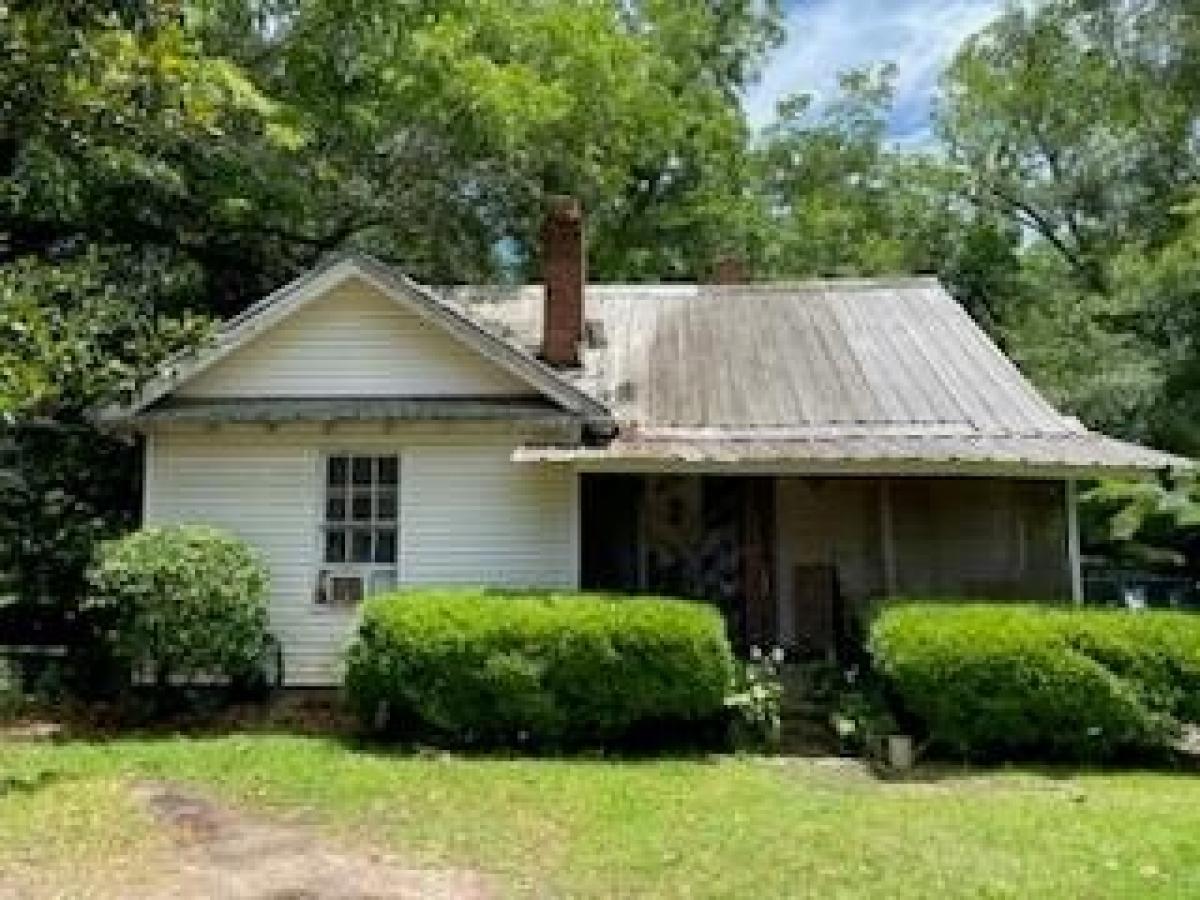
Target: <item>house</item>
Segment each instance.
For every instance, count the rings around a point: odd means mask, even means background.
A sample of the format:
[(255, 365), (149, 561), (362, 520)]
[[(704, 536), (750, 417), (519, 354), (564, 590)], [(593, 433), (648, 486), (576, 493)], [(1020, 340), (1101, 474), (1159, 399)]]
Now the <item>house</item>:
[(336, 681), (340, 653), (361, 597), (397, 585), (460, 583), (605, 588), (689, 594), (721, 604), (736, 642), (826, 647), (856, 608), (889, 594), (1080, 599), (1074, 484), (1079, 478), (1146, 473), (1185, 461), (1094, 433), (1052, 408), (933, 278), (827, 280), (784, 284), (586, 285), (580, 207), (558, 200), (544, 227), (545, 286), (430, 289), (365, 256), (342, 255), (279, 290), (226, 325), (215, 344), (175, 364), (127, 406), (106, 411), (107, 422), (145, 435), (145, 521), (204, 521), (228, 528), (260, 548), (271, 562), (271, 627), (284, 645), (286, 680), (298, 685)]

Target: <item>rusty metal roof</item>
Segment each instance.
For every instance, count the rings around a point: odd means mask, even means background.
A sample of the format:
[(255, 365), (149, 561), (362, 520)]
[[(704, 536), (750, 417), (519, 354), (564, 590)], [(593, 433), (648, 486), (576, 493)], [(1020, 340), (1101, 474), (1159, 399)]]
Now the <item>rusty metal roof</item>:
[[(1088, 469), (1155, 469), (1186, 464), (1185, 460), (1095, 434), (1053, 408), (934, 278), (919, 277), (734, 285), (591, 285), (585, 295), (586, 344), (575, 384), (612, 411), (620, 429), (616, 438), (601, 448), (527, 448), (518, 455), (528, 459), (747, 461), (819, 460), (1008, 463)], [(540, 285), (510, 288), (468, 287), (446, 289), (445, 296), (484, 324), (532, 350), (540, 343), (543, 296)]]
[(903, 434), (878, 435), (854, 434), (827, 437), (753, 438), (700, 438), (659, 432), (655, 435), (623, 434), (603, 446), (539, 445), (524, 446), (514, 455), (518, 461), (567, 462), (602, 468), (633, 468), (652, 460), (681, 469), (709, 469), (750, 464), (786, 467), (809, 472), (838, 472), (863, 474), (939, 472), (1028, 474), (1033, 475), (1087, 473), (1134, 474), (1138, 472), (1188, 465), (1186, 460), (1093, 433), (1034, 436)]

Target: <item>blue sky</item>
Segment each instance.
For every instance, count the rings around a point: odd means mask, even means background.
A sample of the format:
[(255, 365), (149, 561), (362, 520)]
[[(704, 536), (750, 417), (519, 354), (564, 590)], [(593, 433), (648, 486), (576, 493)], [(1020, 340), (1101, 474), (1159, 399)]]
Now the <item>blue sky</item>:
[(760, 127), (771, 120), (776, 100), (795, 92), (813, 92), (818, 102), (835, 91), (838, 72), (877, 61), (892, 61), (898, 66), (895, 110), (888, 128), (892, 139), (900, 143), (918, 143), (928, 137), (930, 103), (936, 89), (938, 75), (962, 40), (994, 19), (1004, 8), (1004, 0), (787, 0), (788, 41), (771, 59), (760, 82), (748, 90), (745, 103), (751, 123)]

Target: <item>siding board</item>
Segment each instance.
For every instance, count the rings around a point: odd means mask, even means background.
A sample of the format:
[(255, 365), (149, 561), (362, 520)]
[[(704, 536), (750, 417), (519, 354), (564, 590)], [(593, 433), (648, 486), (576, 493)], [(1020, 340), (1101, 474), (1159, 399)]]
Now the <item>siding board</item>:
[(320, 461), (329, 451), (394, 452), (401, 456), (400, 577), (401, 585), (466, 583), (573, 588), (578, 582), (576, 475), (557, 467), (524, 466), (510, 461), (511, 453), (528, 436), (499, 429), (428, 429), (361, 425), (327, 431), (309, 426), (280, 427), (164, 428), (156, 433), (147, 481), (146, 516), (150, 523), (205, 521), (236, 533), (266, 554), (271, 571), (270, 626), (284, 646), (286, 680), (293, 685), (333, 684), (340, 678), (340, 655), (353, 627), (353, 613), (316, 606), (313, 599), (319, 556), (319, 533), (322, 492)]
[(185, 398), (379, 396), (529, 396), (534, 393), (528, 385), (414, 313), (406, 311), (375, 288), (358, 279), (350, 279), (287, 318), (179, 387), (175, 395)]

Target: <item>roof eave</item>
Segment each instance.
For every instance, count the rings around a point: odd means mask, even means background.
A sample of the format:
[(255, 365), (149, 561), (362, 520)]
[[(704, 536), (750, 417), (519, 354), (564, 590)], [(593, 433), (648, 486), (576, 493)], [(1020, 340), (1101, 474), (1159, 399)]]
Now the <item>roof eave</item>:
[(433, 319), (457, 339), (467, 343), (487, 357), (576, 414), (599, 432), (607, 434), (616, 429), (610, 410), (570, 382), (523, 347), (499, 335), (438, 297), (434, 292), (369, 255), (351, 252), (334, 255), (225, 323), (214, 345), (184, 352), (165, 361), (158, 376), (150, 380), (127, 404), (110, 404), (93, 411), (91, 419), (102, 427), (125, 428), (136, 426), (138, 413), (170, 394), (182, 383), (220, 360), (287, 315), (295, 303), (301, 303), (348, 278), (356, 276), (366, 279), (391, 297), (406, 296), (415, 300), (411, 308), (426, 319)]
[(658, 457), (553, 456), (528, 447), (521, 447), (511, 456), (516, 463), (567, 466), (580, 473), (645, 474), (657, 473), (774, 475), (784, 477), (967, 477), (1022, 478), (1038, 480), (1142, 479), (1177, 469), (1173, 466), (1162, 469), (1121, 466), (1069, 465), (1035, 462), (1014, 462), (975, 460), (821, 460), (737, 459)]

